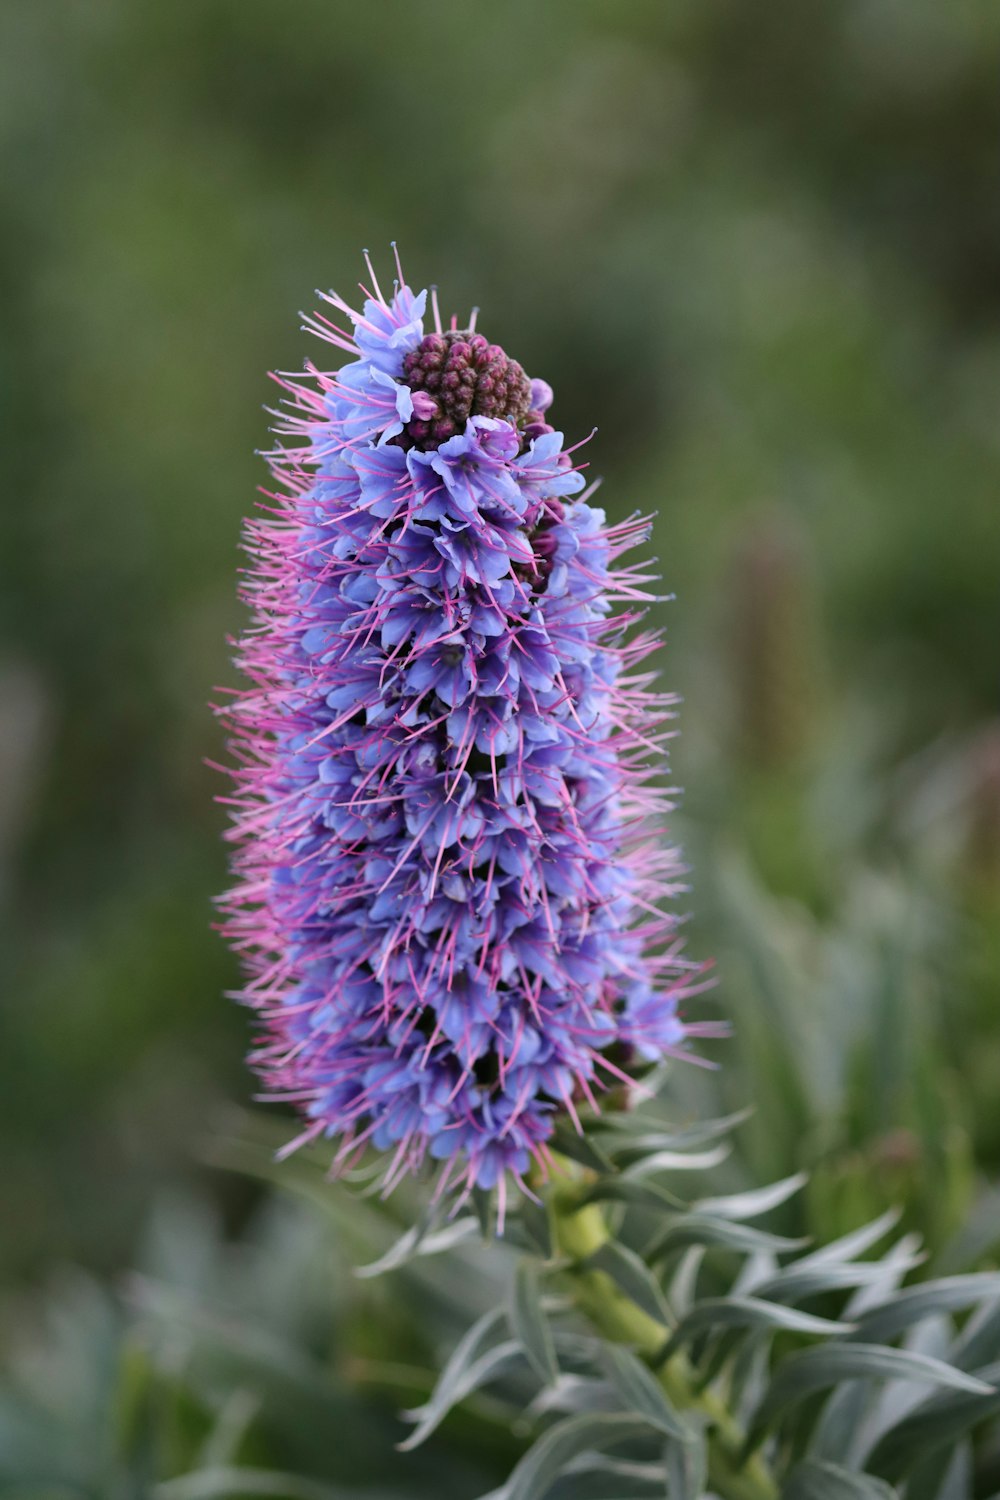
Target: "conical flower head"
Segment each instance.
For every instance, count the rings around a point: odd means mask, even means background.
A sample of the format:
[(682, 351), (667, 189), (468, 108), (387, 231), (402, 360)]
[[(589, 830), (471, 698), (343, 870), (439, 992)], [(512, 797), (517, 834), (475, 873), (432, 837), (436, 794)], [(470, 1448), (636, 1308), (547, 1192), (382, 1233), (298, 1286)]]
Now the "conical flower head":
[(694, 985), (661, 902), (679, 890), (676, 853), (663, 843), (662, 741), (671, 707), (640, 667), (657, 638), (632, 630), (648, 597), (641, 569), (617, 561), (648, 529), (639, 518), (611, 527), (590, 500), (579, 465), (546, 419), (552, 390), (471, 329), (426, 327), (426, 293), (413, 294), (401, 274), (389, 299), (373, 284), (359, 313), (331, 293), (309, 329), (347, 356), (339, 369), (280, 379), (288, 398), (270, 462), (278, 489), (245, 535), (252, 566), (243, 590), (255, 616), (241, 643), (239, 663), (252, 685), (224, 709), (235, 750), (236, 889), (225, 899), (226, 931), (248, 967), (244, 997), (258, 1012), (263, 1038), (252, 1059), (274, 1097), (295, 1102), (309, 1122), (300, 1140), (333, 1137), (341, 1165), (369, 1145), (386, 1154), (386, 1185), (428, 1159), (443, 1162), (441, 1184), (490, 1187), (542, 1161), (556, 1118), (621, 1080), (631, 1059), (653, 1060), (682, 1047), (687, 1031), (677, 1004)]

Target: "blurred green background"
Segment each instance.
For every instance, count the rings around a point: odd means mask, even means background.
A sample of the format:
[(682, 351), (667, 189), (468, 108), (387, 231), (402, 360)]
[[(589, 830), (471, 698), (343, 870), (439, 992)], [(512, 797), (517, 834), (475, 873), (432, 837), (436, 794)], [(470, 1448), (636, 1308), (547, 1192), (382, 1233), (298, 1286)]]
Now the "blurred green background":
[(480, 327), (556, 388), (556, 419), (575, 439), (600, 426), (589, 455), (610, 514), (656, 509), (656, 550), (669, 589), (664, 677), (686, 700), (673, 771), (686, 792), (678, 828), (693, 865), (692, 946), (717, 958), (720, 984), (706, 1008), (733, 1018), (735, 1040), (712, 1048), (721, 1073), (678, 1072), (670, 1105), (680, 1113), (757, 1103), (732, 1173), (759, 1180), (804, 1163), (815, 1168), (806, 1227), (822, 1235), (897, 1200), (943, 1258), (991, 1253), (1000, 1162), (1000, 436), (1000, 9), (986, 0), (576, 0), (343, 4), (333, 0), (5, 0), (0, 15), (0, 407), (5, 459), (0, 596), (0, 1128), (3, 1168), (0, 1262), (10, 1323), (67, 1262), (112, 1279), (133, 1260), (151, 1213), (191, 1192), (238, 1231), (252, 1205), (248, 1189), (200, 1164), (224, 1104), (249, 1101), (245, 1017), (222, 997), (235, 972), (211, 925), (210, 899), (226, 882), (211, 758), (223, 753), (206, 701), (233, 676), (225, 637), (242, 624), (235, 594), (239, 524), (263, 478), (268, 368), (298, 368), (312, 350), (295, 317), (321, 286), (351, 292), (367, 245), (389, 280), (393, 237), (414, 284), (438, 283), (447, 308), (481, 307)]

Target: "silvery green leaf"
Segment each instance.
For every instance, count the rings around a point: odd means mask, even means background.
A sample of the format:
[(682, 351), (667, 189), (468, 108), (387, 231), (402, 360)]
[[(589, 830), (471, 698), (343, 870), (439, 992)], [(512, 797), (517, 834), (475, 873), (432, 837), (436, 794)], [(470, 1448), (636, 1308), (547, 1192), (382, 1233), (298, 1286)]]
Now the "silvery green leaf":
[[(972, 1444), (967, 1440), (960, 1444), (950, 1459), (942, 1482), (933, 1500), (972, 1500), (975, 1480)], [(919, 1500), (914, 1491), (914, 1484), (912, 1480), (908, 1486), (908, 1494), (915, 1500)]]
[(884, 1301), (894, 1293), (910, 1270), (924, 1261), (926, 1256), (921, 1247), (922, 1242), (918, 1234), (902, 1236), (875, 1264), (879, 1269), (880, 1274), (867, 1283), (861, 1285), (844, 1310), (846, 1316), (854, 1320), (860, 1317), (866, 1311)]
[(456, 1220), (439, 1230), (431, 1231), (425, 1223), (419, 1223), (405, 1233), (377, 1260), (366, 1265), (357, 1267), (354, 1274), (360, 1278), (372, 1278), (399, 1267), (417, 1256), (430, 1256), (449, 1249), (461, 1242), (473, 1238), (479, 1231), (479, 1220), (473, 1215)]
[(532, 1400), (527, 1409), (528, 1415), (537, 1416), (549, 1414), (568, 1415), (584, 1411), (617, 1410), (614, 1393), (605, 1379), (573, 1374), (560, 1374), (553, 1384), (542, 1389)]
[(634, 1414), (618, 1413), (591, 1413), (569, 1418), (550, 1428), (518, 1463), (506, 1485), (490, 1500), (543, 1500), (556, 1480), (563, 1475), (570, 1462), (584, 1453), (601, 1451), (650, 1434), (650, 1425), (645, 1418)]
[(812, 1296), (831, 1291), (848, 1289), (868, 1285), (882, 1277), (876, 1264), (868, 1262), (819, 1264), (807, 1267), (797, 1260), (754, 1287), (754, 1295), (763, 1300), (793, 1304)]
[(973, 1500), (973, 1478), (970, 1445), (967, 1439), (953, 1450), (944, 1448), (921, 1464), (906, 1480), (906, 1500)]
[(608, 1275), (631, 1300), (652, 1319), (665, 1327), (672, 1327), (675, 1321), (661, 1287), (654, 1274), (646, 1264), (635, 1252), (616, 1241), (608, 1240), (587, 1260), (587, 1265)]
[(521, 1260), (516, 1269), (512, 1291), (510, 1311), (510, 1325), (513, 1336), (522, 1346), (529, 1362), (544, 1383), (549, 1384), (557, 1379), (559, 1372), (551, 1331), (540, 1300), (536, 1268), (530, 1261)]
[(672, 1442), (667, 1445), (664, 1457), (666, 1491), (671, 1500), (701, 1500), (706, 1491), (707, 1473), (707, 1456), (701, 1432), (696, 1430), (689, 1442)]
[(866, 1225), (809, 1253), (798, 1262), (798, 1268), (804, 1269), (854, 1260), (876, 1244), (899, 1222), (900, 1209), (891, 1209)]
[(555, 1327), (553, 1333), (561, 1369), (567, 1371), (594, 1373), (601, 1369), (604, 1350), (606, 1346), (605, 1340), (599, 1337)]
[(587, 1134), (578, 1134), (567, 1126), (559, 1125), (552, 1135), (552, 1146), (559, 1154), (572, 1160), (601, 1174), (608, 1173), (614, 1170), (610, 1159), (596, 1142)]
[(417, 1421), (415, 1429), (408, 1437), (397, 1445), (401, 1451), (411, 1451), (423, 1443), (455, 1405), (525, 1358), (521, 1342), (510, 1340), (494, 1346), (459, 1371), (444, 1373), (450, 1376), (446, 1384), (444, 1374), (429, 1401), (422, 1407), (406, 1414)]
[(940, 1279), (901, 1290), (889, 1300), (865, 1311), (858, 1320), (852, 1337), (870, 1343), (889, 1342), (914, 1324), (934, 1315), (962, 1310), (986, 1300), (1000, 1298), (1000, 1273), (981, 1273)]
[[(752, 1333), (742, 1340), (728, 1374), (728, 1386), (735, 1412), (741, 1424), (745, 1426), (748, 1413), (756, 1407), (766, 1390), (770, 1372), (770, 1338), (765, 1332)], [(709, 1381), (715, 1378), (714, 1372), (708, 1376)]]
[(986, 1387), (982, 1394), (953, 1391), (939, 1393), (921, 1403), (880, 1438), (868, 1461), (868, 1465), (872, 1470), (895, 1480), (902, 1478), (921, 1459), (956, 1441), (979, 1422), (1000, 1412), (1000, 1361), (980, 1369), (979, 1374)]
[(546, 1493), (546, 1500), (662, 1500), (663, 1492), (662, 1480), (645, 1479), (638, 1476), (623, 1477), (600, 1469), (592, 1469), (573, 1473), (556, 1482)]
[(896, 1492), (883, 1481), (820, 1459), (809, 1458), (795, 1466), (782, 1491), (782, 1500), (895, 1500)]
[(809, 1174), (799, 1172), (780, 1181), (761, 1189), (701, 1200), (691, 1206), (696, 1212), (733, 1220), (748, 1220), (759, 1216), (786, 1202), (805, 1185)]
[(702, 1152), (690, 1151), (686, 1152), (667, 1150), (652, 1151), (642, 1156), (622, 1171), (622, 1176), (630, 1180), (638, 1180), (662, 1171), (705, 1171), (710, 1170), (725, 1161), (730, 1153), (730, 1147), (724, 1144)]
[[(626, 1139), (628, 1148), (644, 1153), (663, 1150), (683, 1150), (717, 1140), (731, 1133), (732, 1129), (747, 1120), (753, 1114), (750, 1108), (713, 1120), (697, 1121), (688, 1126), (676, 1128), (665, 1123), (661, 1126), (655, 1118), (640, 1112), (601, 1116), (600, 1129), (616, 1132)], [(615, 1144), (615, 1151), (625, 1149), (624, 1145)]]
[(488, 1240), (492, 1237), (493, 1223), (493, 1195), (489, 1191), (476, 1187), (471, 1192), (470, 1199), (483, 1239)]
[[(861, 1450), (866, 1454), (882, 1434), (901, 1421), (927, 1398), (926, 1384), (921, 1381), (900, 1379), (884, 1383), (880, 1388), (874, 1401), (869, 1421), (870, 1428), (868, 1448)], [(900, 1346), (907, 1351), (951, 1364), (948, 1354), (953, 1332), (951, 1320), (945, 1317), (935, 1316), (923, 1320), (906, 1331)]]
[(812, 1437), (810, 1448), (811, 1455), (819, 1459), (854, 1460), (869, 1447), (874, 1399), (872, 1384), (866, 1380), (848, 1380), (838, 1386), (825, 1404)]
[(581, 1199), (582, 1204), (605, 1202), (616, 1202), (647, 1209), (658, 1214), (686, 1210), (687, 1204), (667, 1189), (659, 1185), (629, 1178), (621, 1174), (602, 1177)]
[[(487, 1345), (505, 1321), (505, 1312), (502, 1307), (490, 1310), (474, 1323), (462, 1337), (446, 1364), (428, 1401), (425, 1405), (406, 1414), (410, 1419), (420, 1423), (418, 1433), (427, 1417), (442, 1408), (442, 1416), (460, 1397), (453, 1396), (454, 1391), (460, 1389), (469, 1369), (478, 1361)], [(406, 1446), (416, 1446), (416, 1434), (411, 1434)]]
[(769, 1329), (828, 1336), (847, 1332), (851, 1326), (809, 1314), (780, 1304), (749, 1297), (704, 1298), (680, 1322), (662, 1354), (665, 1360), (680, 1347), (705, 1332), (735, 1328)]
[(758, 1286), (777, 1273), (780, 1264), (772, 1253), (757, 1251), (748, 1255), (742, 1264), (730, 1288), (730, 1295), (754, 1295)]
[(755, 1414), (747, 1442), (748, 1450), (760, 1442), (766, 1432), (785, 1411), (812, 1393), (837, 1384), (846, 1379), (865, 1378), (918, 1381), (949, 1388), (980, 1397), (997, 1395), (990, 1384), (957, 1370), (941, 1361), (907, 1351), (859, 1343), (830, 1343), (789, 1356), (780, 1365), (763, 1400)]
[(705, 1249), (701, 1246), (692, 1246), (681, 1257), (670, 1283), (668, 1296), (669, 1304), (679, 1316), (686, 1313), (696, 1301), (698, 1275), (704, 1259)]
[(775, 1235), (738, 1223), (691, 1213), (680, 1216), (651, 1242), (644, 1253), (647, 1260), (654, 1261), (693, 1244), (745, 1253), (761, 1250), (780, 1252), (800, 1248), (805, 1241)]
[(642, 1463), (596, 1455), (585, 1455), (568, 1465), (562, 1478), (558, 1479), (547, 1495), (546, 1500), (662, 1500), (664, 1493), (664, 1475), (658, 1463)]
[(753, 1406), (761, 1399), (769, 1377), (771, 1330), (732, 1328), (724, 1331), (708, 1331), (699, 1336), (691, 1352), (691, 1357), (697, 1365), (697, 1384), (699, 1389), (705, 1389), (715, 1381), (726, 1366), (732, 1361), (733, 1369), (729, 1375), (729, 1385), (737, 1371), (741, 1381), (749, 1371), (749, 1366), (746, 1370), (741, 1356), (750, 1357), (762, 1348), (767, 1354), (764, 1366), (765, 1379), (757, 1381)]
[(949, 1355), (951, 1362), (964, 1369), (974, 1369), (1000, 1359), (1000, 1306), (980, 1309), (971, 1316), (952, 1348)]
[(526, 1243), (544, 1260), (550, 1260), (554, 1253), (549, 1215), (546, 1206), (542, 1203), (536, 1203), (524, 1195), (517, 1211), (516, 1219), (523, 1231)]
[(673, 1409), (664, 1392), (650, 1371), (634, 1353), (621, 1346), (607, 1345), (606, 1361), (612, 1383), (627, 1409), (643, 1415), (651, 1425), (667, 1436), (685, 1442), (692, 1440), (692, 1432)]

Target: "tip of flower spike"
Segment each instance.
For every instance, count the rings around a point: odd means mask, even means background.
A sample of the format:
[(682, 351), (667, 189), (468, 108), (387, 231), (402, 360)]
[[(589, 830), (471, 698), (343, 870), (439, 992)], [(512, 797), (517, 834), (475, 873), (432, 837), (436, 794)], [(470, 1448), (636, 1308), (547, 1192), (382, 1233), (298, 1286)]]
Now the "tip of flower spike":
[(468, 418), (477, 416), (507, 421), (520, 430), (534, 426), (550, 431), (540, 412), (532, 409), (533, 386), (520, 363), (508, 356), (503, 349), (475, 331), (478, 309), (473, 310), (468, 328), (429, 333), (404, 357), (402, 378), (413, 393), (423, 397), (422, 408), (432, 414), (418, 416), (406, 426), (408, 445), (431, 450), (464, 431)]

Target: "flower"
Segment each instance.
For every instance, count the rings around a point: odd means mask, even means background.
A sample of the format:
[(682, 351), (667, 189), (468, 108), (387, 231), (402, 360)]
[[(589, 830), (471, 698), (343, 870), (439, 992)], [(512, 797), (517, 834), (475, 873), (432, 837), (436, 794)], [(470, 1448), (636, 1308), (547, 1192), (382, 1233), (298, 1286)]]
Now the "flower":
[(333, 1137), (341, 1167), (369, 1145), (387, 1154), (386, 1188), (426, 1160), (442, 1162), (440, 1188), (522, 1184), (534, 1159), (543, 1167), (556, 1119), (627, 1076), (627, 1065), (683, 1049), (693, 1029), (678, 1012), (696, 971), (679, 953), (675, 916), (658, 904), (681, 888), (677, 852), (662, 841), (664, 744), (673, 700), (656, 692), (640, 664), (658, 644), (656, 633), (633, 631), (649, 596), (642, 568), (617, 562), (649, 529), (639, 517), (608, 526), (561, 435), (545, 421), (553, 392), (473, 330), (425, 328), (426, 293), (413, 294), (400, 273), (391, 298), (374, 283), (359, 314), (333, 293), (324, 299), (349, 326), (319, 314), (307, 327), (350, 357), (338, 370), (280, 379), (288, 399), (270, 464), (279, 488), (263, 518), (248, 521), (245, 544), (254, 564), (243, 590), (254, 616), (237, 660), (251, 685), (223, 709), (235, 752), (235, 888), (224, 900), (224, 930), (248, 967), (243, 997), (257, 1011), (263, 1036), (252, 1058), (272, 1097), (294, 1102), (308, 1121), (299, 1141)]

